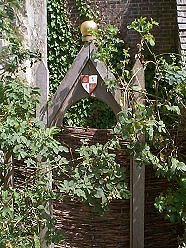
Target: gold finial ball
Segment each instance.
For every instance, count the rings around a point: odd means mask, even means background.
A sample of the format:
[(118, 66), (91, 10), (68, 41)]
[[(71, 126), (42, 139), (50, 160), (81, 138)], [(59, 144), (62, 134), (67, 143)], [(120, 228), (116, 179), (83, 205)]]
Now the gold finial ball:
[(93, 32), (97, 30), (97, 24), (92, 20), (89, 21), (86, 21), (82, 23), (80, 29), (81, 33), (83, 36), (84, 37), (88, 36), (92, 36), (92, 30)]

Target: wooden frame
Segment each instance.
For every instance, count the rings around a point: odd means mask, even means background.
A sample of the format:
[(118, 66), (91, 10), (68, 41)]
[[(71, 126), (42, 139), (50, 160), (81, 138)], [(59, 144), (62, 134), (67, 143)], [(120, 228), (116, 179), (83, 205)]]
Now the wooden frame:
[[(144, 220), (145, 198), (145, 166), (141, 167), (137, 166), (135, 159), (136, 158), (131, 158), (130, 171), (130, 190), (132, 194), (132, 196), (130, 202), (130, 248), (144, 248)], [(140, 60), (138, 59), (137, 58), (133, 67), (133, 85), (137, 86), (140, 88), (142, 93), (145, 88), (145, 82), (144, 69), (142, 64)], [(134, 96), (136, 101), (140, 102), (144, 102), (143, 95), (143, 94), (136, 93)], [(142, 136), (141, 138), (141, 142), (143, 142), (144, 138)]]
[[(116, 116), (121, 109), (119, 102), (120, 100), (120, 91), (116, 90), (115, 92), (109, 92), (105, 85), (103, 81), (107, 79), (111, 80), (115, 80), (114, 76), (105, 64), (101, 62), (95, 62), (92, 57), (95, 47), (93, 44), (89, 43), (87, 45), (86, 43), (77, 56), (68, 72), (63, 80), (59, 86), (49, 106), (48, 111), (48, 126), (54, 125), (61, 126), (63, 119), (65, 113), (68, 108), (75, 103), (80, 100), (87, 97), (93, 97), (98, 99), (106, 103), (113, 111)], [(81, 74), (98, 74), (98, 84), (94, 91), (90, 94), (87, 93), (79, 82), (79, 78)]]
[[(114, 80), (116, 79), (105, 64), (101, 62), (95, 62), (93, 58), (95, 47), (92, 43), (86, 43), (77, 56), (68, 72), (58, 88), (48, 108), (48, 126), (55, 125), (62, 126), (63, 118), (67, 109), (73, 104), (82, 99), (88, 97), (94, 97), (108, 104), (115, 114), (116, 116), (122, 109), (120, 105), (121, 93), (119, 89), (114, 92), (109, 92), (104, 83), (105, 79)], [(130, 169), (130, 188), (132, 195), (130, 202), (130, 248), (144, 248), (144, 208), (145, 196), (144, 192), (145, 184), (145, 167), (140, 168), (136, 166), (135, 158), (131, 158)], [(98, 84), (94, 91), (90, 94), (87, 93), (79, 82), (80, 74), (84, 75), (87, 74), (94, 74), (98, 75)], [(137, 59), (133, 68), (133, 84), (139, 86), (144, 90), (145, 86), (144, 69), (139, 59)], [(141, 94), (136, 94), (135, 97), (137, 101), (144, 101), (141, 98)], [(123, 103), (123, 106), (127, 106), (127, 103)]]

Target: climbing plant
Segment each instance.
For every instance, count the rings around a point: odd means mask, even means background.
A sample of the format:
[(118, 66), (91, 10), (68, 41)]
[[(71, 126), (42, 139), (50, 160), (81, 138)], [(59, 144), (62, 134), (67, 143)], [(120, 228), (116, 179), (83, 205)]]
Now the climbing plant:
[[(79, 18), (77, 18), (77, 23), (75, 23), (70, 19), (70, 15), (68, 13), (68, 7), (66, 1), (62, 1), (56, 0), (52, 1), (48, 0), (48, 61), (50, 76), (50, 89), (51, 95), (54, 93), (57, 87), (61, 82), (67, 72), (79, 50), (83, 45), (79, 27), (82, 22), (86, 20), (94, 20), (99, 23), (101, 18), (95, 4), (90, 0), (89, 1), (83, 0), (76, 0), (76, 10), (79, 14)], [(98, 49), (95, 55), (95, 60), (98, 59), (106, 63), (115, 75), (119, 75), (115, 71), (122, 73), (121, 67), (126, 61), (126, 53), (128, 57), (127, 49), (123, 54), (124, 44), (123, 40), (118, 38), (119, 30), (113, 25), (107, 25), (109, 26), (100, 27), (96, 33), (96, 38), (95, 42)], [(95, 124), (94, 119), (91, 124), (90, 121), (91, 117), (87, 113), (91, 113), (92, 99), (87, 99), (79, 103), (71, 108), (65, 118), (65, 124), (71, 124), (77, 123), (77, 125), (81, 124), (81, 126), (94, 126)], [(106, 125), (103, 125), (103, 121), (100, 120), (101, 125), (96, 126), (102, 128), (111, 125), (108, 123), (114, 123), (114, 116), (110, 115), (109, 119), (104, 119)], [(104, 112), (103, 103), (97, 102), (97, 109), (101, 109), (104, 117), (107, 114), (106, 107)], [(83, 110), (84, 124), (82, 120), (82, 114), (78, 114)], [(112, 82), (108, 80), (106, 84), (112, 86)], [(96, 107), (94, 103), (94, 111)]]
[[(166, 192), (162, 193), (156, 200), (155, 206), (162, 212), (172, 221), (181, 223), (186, 227), (186, 182), (185, 137), (185, 132), (186, 128), (185, 123), (186, 101), (186, 80), (185, 65), (179, 56), (172, 54), (164, 56), (157, 55), (151, 51), (150, 46), (155, 46), (155, 40), (153, 36), (150, 32), (153, 26), (158, 24), (151, 19), (149, 22), (146, 18), (142, 18), (134, 21), (129, 27), (139, 32), (141, 36), (140, 51), (138, 55), (144, 65), (144, 69), (149, 71), (149, 67), (153, 70), (150, 77), (148, 77), (148, 84), (145, 91), (140, 85), (133, 85), (131, 80), (123, 84), (123, 90), (126, 90), (126, 84), (129, 98), (129, 105), (128, 109), (122, 111), (119, 115), (119, 124), (115, 131), (120, 133), (124, 139), (129, 141), (128, 149), (130, 154), (134, 156), (139, 166), (152, 166), (156, 172), (156, 176), (161, 176), (170, 181), (169, 187)], [(149, 61), (145, 59), (143, 49), (149, 49), (153, 59)], [(136, 100), (136, 93), (144, 99), (143, 103)]]
[[(20, 30), (21, 23), (18, 14), (24, 14), (21, 8), (24, 7), (24, 1), (20, 0), (2, 0), (0, 4), (0, 28), (5, 44), (1, 49), (0, 54), (0, 158), (0, 245), (1, 248), (33, 247), (39, 248), (44, 243), (58, 243), (62, 238), (55, 226), (55, 221), (52, 217), (50, 211), (50, 202), (53, 200), (62, 200), (66, 194), (73, 198), (77, 197), (88, 204), (92, 205), (95, 197), (94, 207), (105, 209), (108, 205), (112, 198), (128, 197), (126, 185), (121, 179), (124, 174), (124, 170), (115, 161), (113, 152), (115, 145), (112, 143), (104, 146), (96, 145), (90, 149), (86, 144), (79, 150), (81, 164), (82, 172), (78, 171), (74, 168), (69, 169), (69, 163), (63, 154), (69, 150), (53, 138), (59, 130), (54, 127), (48, 128), (39, 120), (35, 117), (36, 109), (39, 103), (39, 90), (34, 87), (28, 86), (23, 76), (26, 69), (24, 62), (30, 60), (32, 64), (40, 59), (40, 54), (36, 51), (32, 51), (24, 47), (22, 37)], [(63, 176), (60, 181), (57, 191), (54, 192), (51, 186), (52, 181), (50, 175), (54, 171)], [(100, 166), (98, 172), (96, 162), (92, 168), (86, 166), (89, 162), (91, 165), (96, 153), (100, 162)], [(99, 184), (99, 180), (102, 180), (102, 166), (108, 167), (108, 170), (103, 172), (105, 178), (104, 183)], [(80, 175), (87, 175), (86, 180), (79, 185)], [(95, 191), (87, 191), (84, 185), (89, 185)], [(106, 180), (112, 176), (111, 186), (106, 184)], [(101, 149), (105, 149), (105, 158), (100, 153)], [(66, 176), (71, 179), (69, 186), (66, 182)], [(119, 172), (113, 175), (113, 169)], [(86, 157), (87, 164), (83, 162)], [(123, 186), (123, 191), (118, 190)], [(93, 180), (96, 176), (97, 181)]]
[[(68, 12), (68, 8), (67, 4), (65, 0), (50, 0), (47, 2), (48, 18), (48, 63), (50, 74), (50, 89), (51, 93), (54, 93), (57, 87), (61, 82), (72, 63), (78, 52), (83, 44), (81, 36), (79, 29), (79, 25), (82, 20), (89, 19), (94, 19), (94, 20), (98, 18), (98, 13), (91, 10), (91, 1), (87, 2), (82, 0), (76, 0), (76, 7), (79, 12), (81, 20), (77, 23), (74, 24), (72, 20), (70, 20), (70, 16)], [(93, 4), (94, 8), (97, 7)]]
[[(67, 112), (64, 117), (63, 124), (64, 126), (79, 127), (104, 128), (113, 128), (116, 124), (116, 117), (113, 112), (107, 104), (96, 99), (92, 98), (86, 98), (78, 102), (70, 108)], [(77, 109), (78, 111), (78, 116), (77, 113)]]
[[(18, 15), (25, 2), (16, 0), (12, 1), (3, 0), (0, 4), (0, 32), (6, 44), (1, 48), (0, 59), (1, 68), (0, 75), (0, 152), (1, 150), (0, 162), (0, 247), (4, 248), (21, 247), (40, 247), (40, 233), (46, 228), (45, 238), (47, 243), (56, 240), (56, 231), (54, 225), (54, 221), (50, 214), (50, 210), (48, 206), (49, 200), (54, 199), (55, 195), (49, 185), (49, 174), (46, 172), (52, 170), (53, 166), (67, 163), (59, 154), (64, 148), (52, 137), (57, 132), (56, 128), (46, 128), (42, 122), (35, 118), (36, 107), (39, 105), (39, 89), (28, 86), (25, 81), (21, 76), (25, 70), (25, 61), (30, 60), (32, 64), (40, 58), (39, 53), (25, 48), (22, 44), (22, 36), (19, 29), (19, 20)], [(14, 174), (15, 167), (19, 170), (21, 164), (24, 172), (28, 168), (32, 168), (32, 172), (25, 178), (20, 172), (21, 182)]]
[(51, 93), (54, 93), (58, 85), (59, 85), (66, 73), (72, 63), (80, 48), (81, 43), (81, 39), (77, 28), (73, 26), (70, 22), (68, 18), (67, 11), (65, 7), (65, 1), (54, 0), (56, 1), (48, 1), (47, 12), (48, 10), (48, 37), (47, 35), (48, 41), (48, 64), (50, 75), (50, 89)]
[[(115, 27), (111, 25), (104, 29), (98, 28), (96, 44), (97, 50), (94, 59), (98, 59), (104, 61), (115, 74), (118, 84), (113, 81), (106, 82), (108, 88), (119, 87), (128, 92), (131, 104), (127, 110), (121, 112), (119, 116), (119, 125), (115, 130), (124, 136), (122, 137), (130, 141), (128, 148), (132, 155), (134, 155), (139, 165), (146, 164), (153, 166), (158, 175), (164, 176), (169, 180), (173, 180), (176, 184), (177, 190), (169, 188), (167, 194), (161, 196), (157, 199), (156, 206), (160, 211), (164, 211), (171, 220), (185, 222), (185, 158), (183, 155), (183, 137), (180, 133), (184, 131), (185, 91), (185, 78), (184, 65), (179, 57), (171, 55), (163, 57), (152, 52), (150, 47), (155, 46), (155, 39), (151, 32), (152, 28), (159, 25), (155, 20), (141, 17), (140, 19), (134, 21), (129, 27), (139, 33), (141, 40), (138, 45), (139, 51), (138, 55), (144, 65), (147, 82), (146, 91), (141, 91), (140, 86), (133, 86), (131, 78), (132, 76), (128, 66), (129, 62), (129, 57), (128, 50), (124, 49), (123, 42), (117, 38), (118, 31)], [(86, 5), (84, 1), (76, 1), (77, 7), (83, 20), (87, 18), (94, 19), (92, 14), (89, 8), (90, 4)], [(131, 97), (137, 92), (143, 94), (145, 102), (140, 104), (135, 102), (135, 98)], [(145, 49), (150, 52), (152, 60), (148, 61), (145, 56)], [(140, 143), (139, 136), (140, 132), (145, 138), (145, 142)], [(67, 14), (65, 21), (70, 26)], [(77, 108), (83, 109), (87, 112), (82, 106)], [(91, 16), (85, 16), (88, 12)], [(68, 118), (67, 122), (72, 121)], [(73, 117), (76, 119), (77, 115)]]

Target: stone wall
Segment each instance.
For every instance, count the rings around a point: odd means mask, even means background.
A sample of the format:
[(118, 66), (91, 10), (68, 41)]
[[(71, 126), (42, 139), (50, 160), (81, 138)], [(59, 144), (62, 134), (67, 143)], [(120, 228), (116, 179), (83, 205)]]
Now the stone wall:
[(41, 60), (36, 63), (31, 69), (29, 60), (28, 62), (26, 73), (26, 79), (29, 85), (36, 86), (40, 88), (41, 98), (40, 96), (41, 107), (38, 108), (37, 112), (37, 116), (42, 116), (42, 118), (45, 118), (43, 108), (47, 101), (48, 97), (49, 88), (49, 84), (47, 64), (47, 7), (46, 0), (25, 0), (24, 9), (24, 14), (21, 15), (22, 21), (22, 27), (24, 38), (25, 47), (36, 50), (41, 54)]

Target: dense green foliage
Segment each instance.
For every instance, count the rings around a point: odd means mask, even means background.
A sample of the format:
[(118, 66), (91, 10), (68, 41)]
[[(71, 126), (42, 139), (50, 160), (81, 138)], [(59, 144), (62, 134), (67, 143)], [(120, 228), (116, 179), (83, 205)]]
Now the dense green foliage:
[[(72, 166), (62, 155), (67, 149), (54, 139), (53, 135), (59, 131), (55, 128), (47, 128), (40, 121), (35, 118), (35, 112), (39, 96), (38, 89), (27, 86), (24, 80), (20, 78), (20, 72), (25, 70), (25, 61), (29, 59), (33, 63), (39, 56), (36, 51), (31, 51), (23, 48), (18, 26), (19, 22), (16, 17), (17, 9), (22, 7), (22, 1), (16, 0), (3, 0), (0, 4), (0, 31), (7, 43), (1, 50), (0, 59), (1, 66), (0, 101), (0, 149), (1, 153), (0, 162), (0, 247), (4, 248), (21, 247), (40, 247), (40, 232), (46, 228), (45, 238), (47, 242), (57, 242), (61, 238), (55, 229), (55, 223), (50, 214), (49, 204), (51, 200), (62, 199), (67, 194), (72, 199), (77, 198), (101, 211), (105, 210), (112, 199), (121, 198), (127, 198), (129, 194), (125, 181), (125, 169), (115, 162), (115, 151), (118, 147), (118, 142), (112, 141), (104, 145), (96, 144), (89, 147), (85, 141), (78, 151), (79, 157)], [(121, 86), (126, 92), (126, 85), (130, 104), (128, 109), (120, 112), (118, 124), (114, 131), (129, 141), (128, 150), (136, 159), (139, 165), (153, 166), (158, 176), (162, 176), (173, 182), (167, 192), (162, 193), (155, 203), (160, 212), (164, 212), (171, 221), (179, 221), (185, 225), (186, 207), (186, 169), (183, 143), (184, 144), (186, 92), (185, 81), (186, 81), (185, 66), (177, 57), (173, 56), (166, 59), (152, 54), (153, 58), (151, 62), (143, 60), (145, 66), (153, 65), (154, 70), (150, 78), (151, 85), (145, 91), (138, 86), (132, 86), (132, 79), (127, 80), (130, 74), (126, 68), (128, 61), (128, 52), (122, 48), (122, 42), (116, 38), (118, 31), (110, 25), (105, 32), (101, 31), (97, 33), (104, 33), (105, 40), (98, 35), (98, 51), (94, 59), (101, 59), (113, 69), (118, 68), (114, 71)], [(68, 17), (59, 1), (55, 0), (48, 3), (49, 13), (49, 46), (51, 46), (51, 54), (49, 50), (49, 63), (51, 75), (51, 91), (54, 92), (57, 86), (67, 71), (81, 44), (78, 30), (73, 29)], [(145, 45), (154, 45), (154, 38), (150, 32), (153, 24), (158, 25), (152, 20), (147, 22), (145, 18), (137, 19), (130, 27), (141, 33), (142, 39), (139, 56), (141, 56)], [(13, 165), (18, 167), (20, 162), (24, 168), (33, 168), (32, 173), (25, 178), (20, 186), (15, 179), (13, 184)], [(57, 184), (57, 190), (54, 194), (50, 184), (50, 174), (54, 169), (60, 179)], [(75, 1), (83, 19), (86, 16), (88, 5), (79, 0)], [(145, 99), (140, 104), (135, 96), (136, 92)], [(80, 107), (83, 115), (89, 111), (83, 109), (84, 101)], [(118, 63), (114, 58), (119, 51)], [(109, 87), (113, 86), (114, 82), (108, 82)], [(69, 122), (70, 117), (65, 120)], [(120, 61), (125, 57), (124, 62)], [(82, 125), (87, 125), (87, 121)]]
[(70, 163), (67, 173), (70, 174), (70, 178), (69, 178), (62, 183), (59, 180), (59, 189), (63, 192), (67, 192), (71, 199), (77, 198), (77, 196), (81, 197), (85, 203), (87, 203), (93, 207), (95, 211), (102, 213), (107, 210), (110, 202), (114, 199), (127, 199), (130, 195), (128, 189), (127, 191), (128, 186), (126, 182), (125, 175), (125, 168), (117, 163), (116, 163), (115, 159), (116, 155), (116, 148), (120, 147), (117, 140), (108, 142), (103, 145), (102, 144), (88, 145), (88, 141), (84, 140), (82, 145), (77, 151), (79, 154), (78, 159)]
[[(61, 82), (72, 63), (81, 47), (83, 44), (78, 24), (75, 25), (70, 19), (67, 6), (64, 0), (50, 0), (47, 2), (48, 18), (48, 63), (50, 74), (50, 92), (54, 93), (57, 87)], [(91, 0), (90, 0), (88, 5), (87, 1), (79, 0), (75, 0), (76, 6), (79, 13), (81, 20), (92, 19), (94, 20), (98, 18), (98, 13), (96, 10), (96, 6), (91, 3)], [(94, 5), (95, 11), (91, 10)]]
[[(124, 181), (121, 181), (121, 177), (124, 178), (124, 169), (115, 162), (114, 153), (114, 144), (96, 145), (89, 148), (86, 144), (79, 150), (80, 158), (79, 169), (69, 167), (68, 161), (63, 157), (62, 153), (67, 152), (67, 148), (63, 146), (52, 137), (59, 131), (55, 127), (51, 128), (46, 128), (44, 124), (35, 117), (36, 109), (39, 103), (39, 93), (38, 89), (27, 85), (25, 81), (21, 76), (25, 70), (25, 61), (29, 60), (33, 63), (40, 58), (37, 51), (31, 51), (22, 47), (22, 37), (19, 31), (19, 20), (17, 13), (21, 14), (22, 1), (14, 0), (3, 0), (0, 4), (0, 27), (6, 43), (1, 49), (0, 57), (1, 61), (0, 90), (0, 193), (0, 247), (4, 248), (31, 247), (39, 248), (42, 242), (41, 233), (45, 231), (44, 240), (49, 243), (53, 242), (56, 243), (61, 240), (61, 236), (55, 228), (55, 222), (50, 213), (50, 202), (53, 200), (62, 200), (68, 193), (71, 198), (77, 198), (95, 207), (95, 209), (104, 210), (112, 199), (124, 197), (128, 197), (128, 193)], [(54, 193), (51, 186), (51, 173), (54, 172), (62, 176), (56, 192)], [(14, 169), (19, 170), (21, 165), (21, 170), (26, 170), (30, 171), (26, 177), (21, 173), (14, 178)], [(101, 155), (100, 150), (105, 150), (105, 156)], [(66, 177), (71, 178), (67, 184)], [(97, 164), (95, 158), (100, 164), (98, 168)], [(113, 175), (113, 169), (118, 172)], [(103, 165), (108, 170), (103, 170)], [(111, 177), (111, 183), (107, 182)], [(81, 179), (84, 174), (84, 181)], [(101, 179), (105, 179), (103, 184)], [(89, 184), (89, 188), (85, 187)]]
[[(25, 61), (29, 59), (32, 63), (39, 57), (37, 53), (26, 49), (22, 46), (22, 42), (18, 27), (18, 21), (16, 13), (22, 5), (22, 1), (6, 1), (1, 1), (1, 9), (0, 13), (1, 25), (1, 31), (6, 43), (1, 49), (0, 102), (0, 148), (1, 152), (0, 165), (0, 185), (1, 189), (0, 196), (0, 247), (4, 248), (19, 247), (40, 247), (39, 235), (42, 229), (46, 228), (46, 240), (51, 242), (55, 236), (54, 221), (51, 216), (48, 205), (49, 200), (55, 198), (49, 183), (49, 174), (45, 171), (52, 170), (54, 165), (59, 164), (64, 164), (64, 160), (60, 155), (56, 157), (64, 148), (52, 137), (57, 132), (56, 128), (46, 129), (43, 123), (35, 118), (35, 114), (36, 108), (39, 102), (39, 93), (38, 89), (27, 86), (25, 80), (20, 78), (21, 72), (25, 70)], [(25, 169), (31, 167), (34, 171), (18, 185), (16, 177), (14, 179), (13, 167), (22, 163)]]
[[(54, 0), (52, 1), (48, 0), (48, 62), (50, 74), (50, 93), (53, 94), (58, 86), (61, 82), (74, 59), (83, 44), (79, 26), (74, 24), (70, 19), (65, 1)], [(127, 49), (123, 54), (124, 44), (123, 40), (118, 38), (119, 31), (114, 25), (107, 25), (109, 26), (99, 28), (95, 35), (98, 38), (94, 41), (98, 48), (97, 52), (94, 56), (95, 60), (98, 59), (106, 63), (112, 71), (118, 76), (118, 70), (122, 75), (123, 63), (125, 65), (128, 54)], [(107, 106), (104, 112), (103, 103), (97, 102), (97, 108), (95, 102), (91, 99), (87, 99), (78, 103), (71, 108), (65, 118), (65, 124), (72, 125), (76, 125), (86, 127), (86, 126), (102, 128), (112, 127), (115, 120), (114, 116), (108, 108)], [(92, 19), (96, 21), (99, 20), (99, 13), (97, 10), (95, 5), (91, 1), (76, 0), (76, 6), (79, 16), (78, 22), (81, 23), (85, 20)], [(95, 123), (94, 119), (90, 115), (92, 108), (95, 114), (96, 109), (100, 109), (100, 113), (103, 117)], [(112, 81), (107, 80), (106, 84), (112, 89), (113, 84)], [(103, 118), (108, 114), (109, 112), (109, 118)]]
[(79, 34), (79, 30), (75, 27), (74, 28), (68, 19), (68, 15), (65, 8), (65, 3), (62, 1), (57, 0), (53, 1), (48, 1), (48, 63), (50, 74), (50, 89), (53, 94), (57, 87), (61, 82), (67, 71), (72, 63), (80, 48), (81, 38)]
[[(149, 84), (145, 91), (140, 85), (134, 85), (129, 81), (128, 86), (129, 108), (122, 111), (119, 115), (119, 124), (115, 131), (122, 134), (123, 138), (129, 141), (128, 149), (140, 166), (144, 165), (151, 166), (155, 169), (157, 176), (162, 176), (170, 181), (169, 188), (157, 198), (155, 205), (161, 212), (165, 213), (168, 218), (172, 221), (181, 223), (186, 227), (186, 171), (185, 148), (184, 146), (186, 137), (185, 134), (186, 126), (185, 122), (186, 102), (186, 80), (185, 65), (178, 56), (172, 55), (164, 57), (153, 54), (149, 48), (148, 44), (154, 45), (154, 37), (149, 33), (154, 24), (158, 24), (152, 20), (148, 22), (145, 17), (134, 21), (130, 26), (143, 35), (141, 44), (145, 50), (146, 44), (152, 55), (152, 61), (145, 61), (143, 54), (139, 55), (145, 65), (153, 70), (148, 80)], [(142, 96), (143, 102), (139, 101)], [(140, 30), (144, 30), (144, 32), (139, 32)]]
[[(49, 177), (47, 170), (52, 170), (54, 166), (64, 164), (64, 160), (60, 155), (56, 158), (57, 154), (64, 149), (53, 137), (56, 132), (56, 128), (46, 129), (42, 123), (35, 118), (35, 109), (38, 102), (38, 90), (25, 85), (16, 73), (10, 75), (7, 70), (5, 75), (1, 78), (0, 97), (0, 148), (3, 153), (0, 162), (0, 183), (1, 187), (0, 204), (1, 213), (0, 216), (0, 247), (7, 247), (9, 242), (13, 247), (33, 247), (40, 232), (44, 227), (48, 227), (48, 232), (46, 236), (50, 241), (51, 230), (53, 223), (48, 206), (49, 199), (53, 199), (54, 195), (48, 183)], [(33, 171), (22, 183), (22, 185), (16, 185), (16, 178), (13, 179), (13, 166), (20, 165), (15, 161), (24, 161), (24, 168), (33, 167)]]
[(64, 118), (63, 124), (67, 126), (76, 127), (82, 127), (103, 128), (113, 128), (116, 124), (116, 118), (112, 110), (105, 103), (93, 98), (86, 98), (78, 102), (69, 109), (65, 115)]

